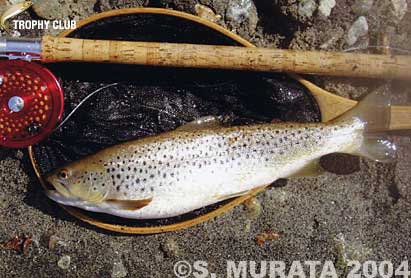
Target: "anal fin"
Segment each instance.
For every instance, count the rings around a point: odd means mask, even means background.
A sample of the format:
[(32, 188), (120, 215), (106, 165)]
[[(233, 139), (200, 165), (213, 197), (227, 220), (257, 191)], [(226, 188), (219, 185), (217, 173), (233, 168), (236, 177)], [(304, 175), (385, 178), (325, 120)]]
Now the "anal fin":
[(218, 201), (220, 201), (233, 198), (236, 197), (238, 197), (246, 194), (250, 192), (252, 190), (247, 190), (239, 192), (223, 195), (218, 195), (214, 196), (216, 197)]
[(290, 176), (293, 177), (313, 177), (318, 176), (324, 173), (326, 171), (324, 171), (319, 162), (321, 161), (318, 159), (311, 162), (304, 167), (299, 170), (292, 175)]
[(105, 201), (106, 203), (119, 209), (128, 210), (132, 211), (133, 210), (137, 210), (142, 208), (148, 205), (152, 200), (152, 198), (148, 198), (150, 199), (136, 200), (124, 200), (110, 199)]

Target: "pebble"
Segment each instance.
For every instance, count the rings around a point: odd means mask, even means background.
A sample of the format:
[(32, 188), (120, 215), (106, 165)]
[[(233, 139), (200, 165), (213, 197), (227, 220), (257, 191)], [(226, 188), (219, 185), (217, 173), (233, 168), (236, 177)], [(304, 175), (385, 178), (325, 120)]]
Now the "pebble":
[(355, 0), (357, 1), (353, 4), (352, 9), (357, 15), (366, 15), (371, 9), (374, 3), (374, 0)]
[[(17, 4), (23, 1), (24, 0), (8, 0), (9, 4), (10, 4), (12, 5)], [(6, 1), (0, 1), (1, 4), (4, 4), (2, 3)]]
[(194, 8), (197, 16), (198, 16), (204, 19), (208, 20), (212, 22), (218, 22), (220, 19), (221, 21), (221, 15), (217, 15), (212, 9), (204, 5), (198, 4), (196, 4)]
[(118, 260), (114, 262), (112, 271), (111, 276), (113, 278), (123, 278), (127, 276), (128, 272), (123, 263), (122, 260)]
[(326, 17), (328, 17), (331, 13), (332, 9), (335, 7), (336, 3), (336, 1), (334, 0), (321, 0), (320, 3), (318, 10), (319, 10), (319, 13)]
[(169, 258), (174, 257), (178, 257), (180, 253), (179, 247), (177, 243), (174, 239), (168, 239), (166, 242), (161, 245), (161, 248), (165, 254), (165, 256)]
[(58, 267), (59, 267), (64, 270), (67, 270), (69, 268), (71, 261), (71, 257), (67, 255), (65, 255), (61, 257), (57, 263)]
[(316, 11), (317, 7), (317, 3), (313, 0), (303, 0), (302, 2), (301, 0), (298, 6), (298, 12), (299, 16), (308, 18), (312, 17), (313, 13)]
[(24, 158), (24, 154), (21, 150), (17, 150), (17, 151), (15, 155), (17, 159), (22, 160)]
[(6, 197), (8, 196), (2, 193), (0, 193), (0, 209), (7, 208), (9, 205), (9, 199)]
[(331, 31), (329, 39), (324, 42), (324, 43), (320, 45), (320, 49), (328, 49), (332, 47), (342, 38), (343, 38), (345, 33), (343, 28), (339, 27)]
[(261, 207), (261, 203), (254, 197), (253, 197), (244, 202), (247, 214), (247, 218), (252, 219), (256, 219), (260, 216), (262, 208)]
[(238, 24), (248, 23), (248, 28), (250, 32), (254, 32), (257, 26), (258, 20), (257, 9), (253, 1), (249, 0), (229, 0), (228, 7), (226, 11), (226, 19), (235, 23)]
[(404, 17), (407, 12), (408, 8), (407, 1), (405, 0), (391, 0), (394, 10), (395, 15), (400, 21)]
[(363, 262), (367, 260), (372, 254), (373, 250), (360, 241), (356, 240), (351, 240), (347, 239), (345, 235), (339, 232), (334, 238), (334, 242), (337, 256), (336, 261), (336, 267), (339, 268), (345, 269), (351, 261), (355, 260), (356, 261)]
[(360, 16), (352, 25), (348, 31), (347, 37), (346, 40), (347, 44), (350, 46), (354, 45), (358, 40), (359, 38), (368, 34), (368, 24), (366, 19), (364, 16)]

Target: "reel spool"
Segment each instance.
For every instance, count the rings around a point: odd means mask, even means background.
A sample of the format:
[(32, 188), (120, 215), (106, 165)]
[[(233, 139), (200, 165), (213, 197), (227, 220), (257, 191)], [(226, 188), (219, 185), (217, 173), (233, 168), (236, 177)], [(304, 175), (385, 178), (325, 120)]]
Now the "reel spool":
[(4, 60), (0, 62), (0, 145), (12, 148), (21, 148), (36, 144), (50, 135), (61, 118), (63, 113), (64, 103), (63, 91), (56, 77), (46, 68), (38, 64), (20, 60)]

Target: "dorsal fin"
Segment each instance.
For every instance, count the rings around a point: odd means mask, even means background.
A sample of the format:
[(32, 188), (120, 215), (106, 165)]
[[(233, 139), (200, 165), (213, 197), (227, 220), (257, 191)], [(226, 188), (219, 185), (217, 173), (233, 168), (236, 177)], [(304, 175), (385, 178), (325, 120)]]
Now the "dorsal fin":
[(136, 200), (123, 200), (111, 199), (104, 201), (107, 203), (112, 206), (116, 207), (120, 209), (127, 210), (137, 210), (146, 206), (152, 201), (152, 198), (148, 198), (150, 199)]
[(217, 116), (205, 116), (192, 121), (187, 123), (177, 128), (176, 131), (192, 131), (204, 129), (210, 129), (217, 128), (221, 127), (221, 122)]

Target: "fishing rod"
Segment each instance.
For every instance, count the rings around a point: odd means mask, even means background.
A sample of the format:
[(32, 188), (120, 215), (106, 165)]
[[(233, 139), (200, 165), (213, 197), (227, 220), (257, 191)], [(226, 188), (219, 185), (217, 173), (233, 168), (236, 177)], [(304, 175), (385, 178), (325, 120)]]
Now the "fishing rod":
[(83, 62), (129, 64), (168, 67), (202, 68), (236, 70), (276, 72), (289, 72), (305, 74), (371, 78), (411, 80), (411, 57), (402, 55), (397, 56), (292, 50), (192, 44), (79, 39), (45, 36), (39, 39), (11, 38), (0, 38), (0, 57), (6, 58), (0, 62), (0, 145), (8, 147), (24, 147), (35, 144), (50, 135), (62, 117), (64, 106), (63, 91), (56, 77), (47, 69), (40, 64), (31, 61), (45, 63), (70, 62)]
[(0, 55), (12, 59), (38, 60), (44, 63), (67, 62), (85, 62), (131, 64), (170, 67), (206, 68), (217, 69), (258, 71), (277, 72), (292, 72), (302, 74), (310, 74), (349, 77), (374, 78), (411, 80), (411, 57), (404, 55), (381, 55), (335, 52), (290, 50), (263, 48), (250, 48), (231, 46), (146, 42), (102, 40), (93, 40), (45, 36), (40, 39), (0, 39)]

